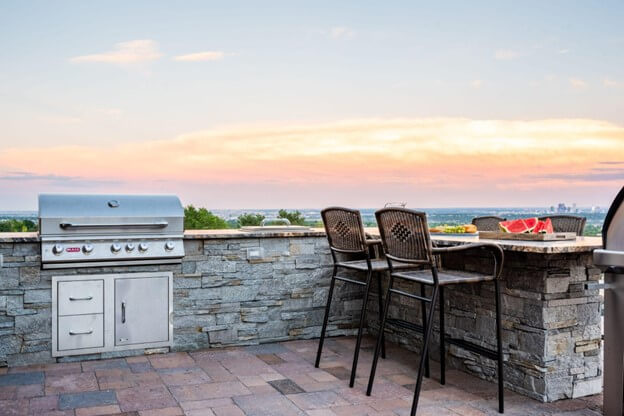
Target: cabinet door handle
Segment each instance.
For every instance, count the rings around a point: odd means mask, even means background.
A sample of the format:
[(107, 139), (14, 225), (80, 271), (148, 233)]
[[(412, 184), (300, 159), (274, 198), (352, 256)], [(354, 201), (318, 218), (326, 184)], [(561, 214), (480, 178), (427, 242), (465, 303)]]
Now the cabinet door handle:
[(93, 296), (79, 297), (71, 297), (70, 295), (69, 300), (72, 301), (88, 301), (93, 299)]
[(121, 305), (121, 323), (125, 323), (126, 321), (126, 306), (125, 302), (122, 302)]
[(80, 335), (88, 335), (93, 333), (93, 330), (91, 329), (87, 331), (69, 331), (69, 335), (73, 336)]

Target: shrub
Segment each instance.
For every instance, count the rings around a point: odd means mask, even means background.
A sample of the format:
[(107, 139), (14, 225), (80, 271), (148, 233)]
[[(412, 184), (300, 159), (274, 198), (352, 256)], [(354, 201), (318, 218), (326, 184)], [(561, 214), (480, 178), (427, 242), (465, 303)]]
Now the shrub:
[(280, 209), (278, 213), (278, 218), (283, 218), (288, 219), (292, 226), (293, 225), (305, 225), (305, 219), (301, 213), (300, 211), (289, 212), (283, 209)]
[(238, 217), (238, 223), (242, 226), (260, 226), (265, 218), (265, 216), (261, 214), (256, 214), (244, 213), (239, 216)]
[(9, 219), (0, 221), (0, 232), (27, 232), (36, 231), (38, 227), (36, 223), (30, 220), (23, 220)]
[(185, 229), (224, 229), (228, 228), (227, 222), (225, 220), (209, 211), (205, 208), (196, 208), (192, 205), (188, 205), (184, 210), (184, 223)]

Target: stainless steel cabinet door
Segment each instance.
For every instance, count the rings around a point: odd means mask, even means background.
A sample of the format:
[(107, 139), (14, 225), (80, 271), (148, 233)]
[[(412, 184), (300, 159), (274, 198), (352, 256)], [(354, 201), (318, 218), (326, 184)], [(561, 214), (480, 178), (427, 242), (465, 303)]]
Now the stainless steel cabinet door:
[(115, 279), (115, 345), (125, 345), (167, 341), (169, 336), (169, 279), (164, 275), (163, 277), (155, 277)]

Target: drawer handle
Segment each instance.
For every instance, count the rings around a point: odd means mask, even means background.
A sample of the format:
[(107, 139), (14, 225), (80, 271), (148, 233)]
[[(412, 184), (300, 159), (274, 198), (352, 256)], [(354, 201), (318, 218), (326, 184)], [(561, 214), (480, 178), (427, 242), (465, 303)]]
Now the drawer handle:
[(93, 333), (93, 330), (91, 329), (87, 331), (69, 331), (69, 335), (73, 336), (80, 335), (88, 335)]
[(70, 295), (69, 300), (72, 301), (88, 301), (93, 299), (93, 296), (79, 297), (71, 297)]

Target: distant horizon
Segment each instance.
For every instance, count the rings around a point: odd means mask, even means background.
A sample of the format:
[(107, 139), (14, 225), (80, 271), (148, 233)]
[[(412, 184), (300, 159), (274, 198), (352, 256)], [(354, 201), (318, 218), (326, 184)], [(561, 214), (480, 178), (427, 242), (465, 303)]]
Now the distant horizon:
[[(548, 209), (552, 206), (556, 207), (556, 205), (530, 206), (467, 206), (429, 207), (425, 206), (411, 207), (407, 204), (406, 208), (421, 209), (448, 210), (482, 210), (505, 209), (514, 209), (529, 210)], [(193, 205), (197, 208), (205, 208), (209, 210), (222, 211), (230, 210), (241, 211), (267, 211), (284, 209), (287, 210), (315, 210), (320, 211), (326, 207), (286, 207), (254, 208), (215, 208), (207, 206), (203, 206), (192, 204), (183, 204), (183, 206)], [(38, 208), (30, 209), (0, 210), (0, 214), (13, 213), (37, 213)], [(609, 208), (609, 205), (601, 205), (581, 206), (577, 205), (575, 209), (582, 210), (591, 209), (595, 207), (603, 209)], [(384, 206), (376, 207), (367, 206), (369, 207), (348, 206), (353, 209), (364, 210), (374, 210), (382, 208)]]

